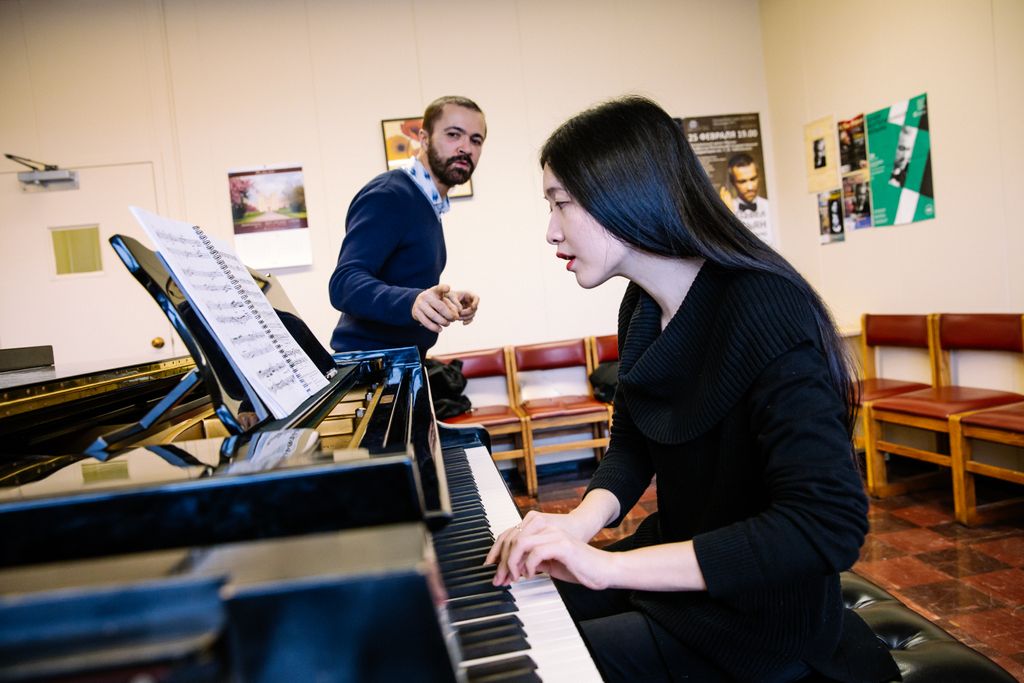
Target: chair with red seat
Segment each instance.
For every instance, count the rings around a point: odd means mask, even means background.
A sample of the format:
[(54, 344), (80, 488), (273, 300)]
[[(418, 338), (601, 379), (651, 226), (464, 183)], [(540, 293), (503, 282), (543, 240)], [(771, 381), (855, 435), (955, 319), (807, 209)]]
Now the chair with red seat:
[[(980, 475), (1024, 485), (1024, 402), (962, 415), (951, 416), (950, 435), (955, 512), (958, 521), (969, 526), (992, 523), (1024, 512), (1024, 496), (978, 505), (974, 477)], [(997, 459), (994, 453), (983, 458), (983, 454), (975, 452), (974, 441), (1011, 447), (1013, 453)]]
[[(894, 395), (927, 388), (935, 383), (935, 370), (931, 360), (928, 317), (924, 314), (898, 315), (863, 314), (860, 341), (861, 351), (861, 376), (859, 380), (858, 407), (862, 408), (865, 403)], [(879, 376), (879, 358), (886, 349), (921, 349), (928, 357), (931, 384), (915, 381)], [(862, 431), (854, 436), (855, 447), (859, 450), (863, 448), (864, 415), (862, 410), (861, 421)]]
[[(966, 351), (995, 351), (1024, 354), (1024, 329), (1020, 314), (933, 314), (928, 321), (931, 329), (935, 386), (875, 400), (865, 403), (865, 457), (869, 492), (878, 497), (886, 497), (929, 486), (945, 471), (906, 478), (900, 481), (889, 481), (885, 454), (909, 458), (948, 468), (953, 465), (949, 446), (950, 420), (954, 415), (1002, 406), (1024, 400), (1024, 395), (1015, 392), (958, 385), (952, 381), (951, 354)], [(935, 447), (928, 448), (885, 439), (882, 428), (888, 425), (915, 428), (935, 436)]]
[(492, 458), (496, 461), (516, 459), (530, 496), (535, 496), (537, 492), (537, 478), (534, 457), (530, 444), (525, 415), (516, 406), (508, 348), (493, 349), (463, 352), (433, 357), (445, 364), (459, 358), (462, 363), (462, 372), (467, 380), (467, 393), (472, 394), (472, 380), (488, 378), (503, 378), (507, 404), (474, 405), (470, 410), (460, 415), (444, 419), (445, 424), (457, 425), (478, 424), (484, 427), (492, 439), (492, 446), (504, 441), (510, 443), (511, 448), (504, 450), (492, 450)]
[[(515, 346), (510, 356), (513, 374), (516, 403), (526, 415), (528, 438), (534, 457), (550, 453), (581, 449), (594, 449), (596, 457), (600, 458), (608, 444), (609, 412), (607, 405), (595, 399), (586, 380), (593, 368), (591, 355), (586, 340), (582, 339)], [(523, 389), (525, 377), (568, 368), (581, 368), (585, 373), (582, 379), (583, 393), (532, 398), (524, 397)], [(578, 433), (582, 430), (586, 431), (586, 437), (538, 445), (538, 438)]]

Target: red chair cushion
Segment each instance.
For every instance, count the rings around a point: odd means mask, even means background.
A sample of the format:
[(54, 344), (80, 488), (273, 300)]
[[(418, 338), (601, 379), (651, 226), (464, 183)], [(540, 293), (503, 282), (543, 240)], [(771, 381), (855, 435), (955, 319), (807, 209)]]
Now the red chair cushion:
[(593, 412), (607, 414), (607, 404), (598, 401), (588, 396), (563, 396), (559, 397), (536, 399), (525, 401), (522, 405), (523, 410), (533, 419), (538, 419), (574, 415), (581, 415)]
[(992, 409), (966, 416), (961, 419), (961, 424), (965, 425), (991, 428), (1024, 433), (1024, 402)]
[(942, 386), (901, 394), (873, 402), (874, 407), (879, 410), (885, 410), (907, 414), (942, 419), (946, 419), (952, 414), (1000, 406), (1024, 400), (1024, 395), (1010, 392), (968, 387), (952, 386)]
[(443, 422), (450, 424), (472, 423), (486, 425), (496, 425), (513, 423), (519, 421), (519, 417), (515, 411), (508, 406), (495, 405), (489, 406), (475, 407), (460, 415), (444, 419)]
[(860, 380), (860, 402), (862, 403), (892, 396), (897, 394), (929, 388), (931, 386), (924, 383), (900, 380), (880, 378)]

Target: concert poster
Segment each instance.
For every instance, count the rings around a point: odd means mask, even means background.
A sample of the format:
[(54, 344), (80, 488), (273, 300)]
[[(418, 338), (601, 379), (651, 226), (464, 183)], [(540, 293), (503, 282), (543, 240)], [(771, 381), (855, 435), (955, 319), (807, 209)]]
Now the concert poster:
[(807, 124), (804, 128), (806, 169), (808, 182), (808, 192), (816, 193), (823, 192), (835, 187), (838, 174), (839, 161), (836, 142), (835, 124), (833, 116), (827, 116)]
[(856, 171), (868, 169), (867, 150), (864, 114), (859, 114), (849, 119), (838, 121), (837, 130), (839, 142), (840, 168), (840, 173), (845, 174)]
[(747, 228), (767, 244), (774, 244), (765, 175), (762, 140), (758, 113), (718, 115), (678, 119), (688, 140), (721, 198)]
[(866, 115), (873, 224), (877, 226), (898, 225), (935, 218), (935, 205), (932, 181), (931, 142), (928, 119), (927, 95), (923, 94)]
[(229, 170), (228, 175), (230, 200), (236, 251), (244, 264), (253, 269), (268, 269), (312, 265), (312, 251), (309, 233), (302, 167), (296, 164), (278, 166)]
[(842, 212), (841, 190), (837, 188), (817, 194), (818, 201), (820, 232), (820, 244), (826, 244), (845, 241), (845, 233)]
[(860, 170), (844, 175), (842, 181), (843, 217), (845, 231), (872, 227), (870, 187), (870, 178), (867, 170)]

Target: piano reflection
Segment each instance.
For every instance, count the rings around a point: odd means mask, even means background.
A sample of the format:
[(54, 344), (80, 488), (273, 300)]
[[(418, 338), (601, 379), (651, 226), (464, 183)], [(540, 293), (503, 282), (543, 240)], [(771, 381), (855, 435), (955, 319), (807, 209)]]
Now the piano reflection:
[(544, 577), (503, 590), (489, 586), (494, 569), (480, 566), (495, 534), (520, 518), (492, 459), (484, 429), (449, 429), (435, 422), (428, 388), (416, 349), (330, 355), (317, 343), (273, 277), (252, 273), (291, 334), (327, 379), (327, 385), (281, 419), (267, 414), (156, 255), (131, 238), (115, 236), (111, 241), (122, 260), (165, 311), (192, 357), (84, 373), (9, 373), (0, 383), (0, 680), (316, 681), (396, 681), (601, 680), (551, 582)]

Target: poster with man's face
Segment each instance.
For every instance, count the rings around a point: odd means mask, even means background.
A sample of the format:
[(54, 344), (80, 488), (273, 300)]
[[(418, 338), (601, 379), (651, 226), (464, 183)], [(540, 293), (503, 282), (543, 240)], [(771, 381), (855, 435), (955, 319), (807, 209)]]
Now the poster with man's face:
[(808, 182), (808, 191), (818, 193), (831, 189), (836, 186), (839, 161), (836, 146), (836, 130), (833, 116), (828, 116), (806, 124), (804, 128), (805, 150), (805, 159)]
[(927, 220), (935, 217), (935, 205), (931, 174), (931, 141), (928, 121), (927, 96), (923, 94), (866, 115), (868, 142), (872, 214), (874, 226), (895, 225)]
[(768, 244), (774, 244), (774, 236), (770, 221), (768, 196), (764, 173), (764, 162), (758, 113), (693, 117), (681, 119), (684, 134), (700, 160), (709, 178), (722, 199), (748, 229)]

